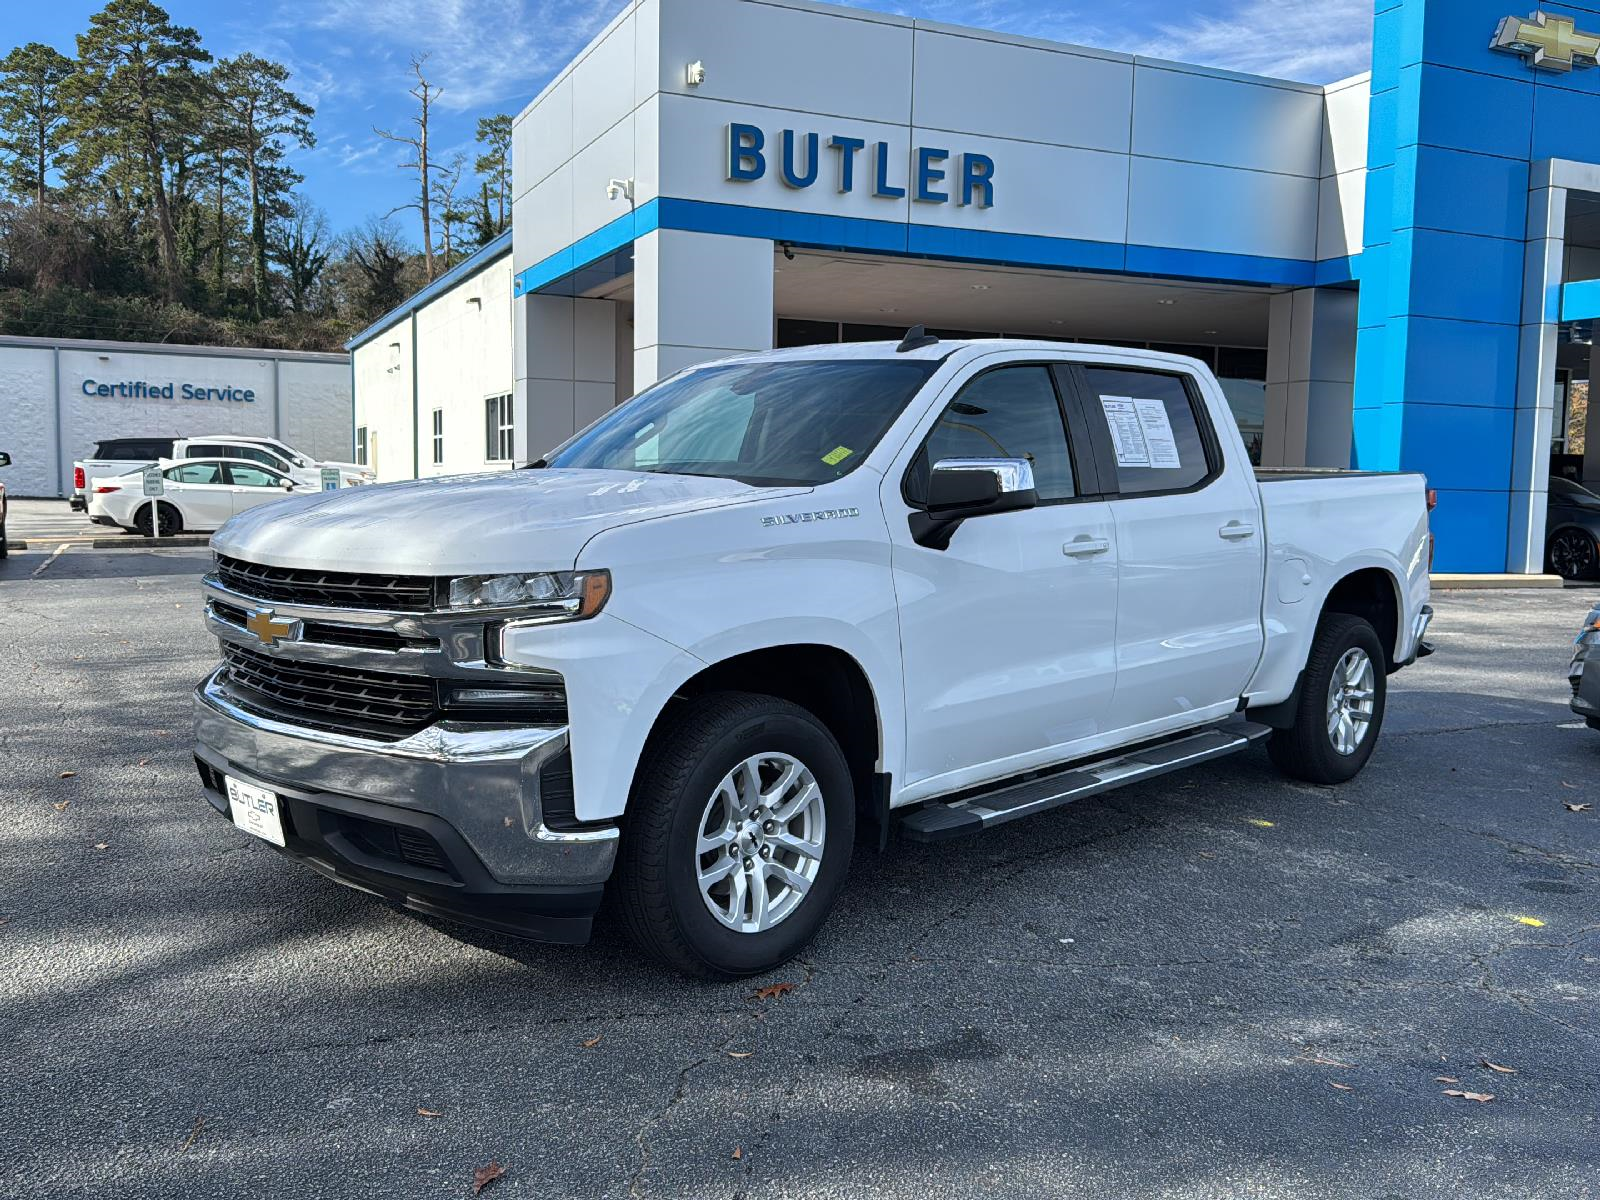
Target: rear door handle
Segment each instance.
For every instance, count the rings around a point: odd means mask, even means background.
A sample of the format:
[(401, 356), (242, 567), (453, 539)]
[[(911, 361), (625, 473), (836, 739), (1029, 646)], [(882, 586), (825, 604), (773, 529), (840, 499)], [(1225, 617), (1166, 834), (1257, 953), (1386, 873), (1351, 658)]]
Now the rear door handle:
[(1093, 538), (1087, 535), (1081, 535), (1073, 540), (1064, 544), (1062, 548), (1065, 555), (1082, 558), (1096, 555), (1108, 552), (1110, 548), (1110, 540), (1103, 538)]
[(1254, 525), (1236, 520), (1231, 520), (1219, 528), (1218, 532), (1220, 537), (1230, 540), (1242, 540), (1253, 536), (1256, 530)]

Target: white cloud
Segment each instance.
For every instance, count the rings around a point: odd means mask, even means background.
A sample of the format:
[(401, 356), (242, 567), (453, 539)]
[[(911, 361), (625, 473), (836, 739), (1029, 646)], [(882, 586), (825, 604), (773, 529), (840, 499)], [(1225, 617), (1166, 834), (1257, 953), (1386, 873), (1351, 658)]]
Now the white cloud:
[(623, 0), (326, 0), (308, 23), (313, 28), (372, 47), (384, 60), (385, 85), (406, 75), (410, 54), (429, 54), (426, 71), (431, 82), (444, 89), (438, 105), (449, 112), (496, 107), (520, 108), (552, 73), (562, 68), (623, 6)]
[(1323, 83), (1370, 69), (1372, 21), (1372, 0), (1238, 0), (1223, 14), (1161, 24), (1148, 46), (1139, 53), (1258, 74)]

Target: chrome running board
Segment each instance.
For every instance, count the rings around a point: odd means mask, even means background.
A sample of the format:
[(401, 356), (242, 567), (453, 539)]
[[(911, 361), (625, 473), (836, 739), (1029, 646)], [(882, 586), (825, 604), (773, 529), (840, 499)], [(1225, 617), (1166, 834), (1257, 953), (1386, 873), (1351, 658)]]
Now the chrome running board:
[(1004, 783), (988, 791), (961, 793), (958, 798), (933, 801), (908, 813), (898, 821), (898, 832), (912, 842), (936, 842), (970, 834), (1060, 806), (1070, 802), (1238, 752), (1273, 732), (1268, 726), (1235, 719), (1223, 725), (1118, 752), (1109, 757), (1078, 763), (1048, 775)]

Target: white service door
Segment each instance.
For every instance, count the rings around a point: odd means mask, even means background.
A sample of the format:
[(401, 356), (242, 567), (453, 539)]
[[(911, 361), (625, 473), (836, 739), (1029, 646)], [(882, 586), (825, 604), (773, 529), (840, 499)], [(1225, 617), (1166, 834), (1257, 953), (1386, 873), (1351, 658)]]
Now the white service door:
[[(943, 411), (905, 471), (892, 471), (882, 490), (892, 543), (891, 559), (900, 615), (907, 723), (906, 759), (900, 787), (929, 795), (1064, 757), (1060, 748), (1105, 733), (1115, 687), (1115, 640), (1118, 582), (1116, 536), (1108, 503), (1081, 499), (1054, 385), (1047, 367), (1028, 364), (988, 369), (967, 382)], [(928, 464), (946, 458), (1030, 457), (1042, 503), (1037, 508), (967, 519), (942, 551), (913, 541), (908, 520)]]
[(217, 529), (233, 515), (232, 488), (225, 482), (221, 465), (213, 462), (192, 462), (182, 466), (170, 468), (164, 472), (164, 497), (180, 510), (185, 530)]
[(1235, 707), (1256, 667), (1262, 650), (1262, 597), (1265, 538), (1251, 466), (1245, 458), (1232, 430), (1209, 431), (1210, 416), (1193, 380), (1177, 373), (1088, 365), (1083, 368), (1086, 418), (1103, 422), (1102, 457), (1114, 457), (1119, 495), (1112, 500), (1120, 567), (1116, 697), (1112, 718), (1116, 728), (1129, 729), (1178, 717), (1219, 715)]

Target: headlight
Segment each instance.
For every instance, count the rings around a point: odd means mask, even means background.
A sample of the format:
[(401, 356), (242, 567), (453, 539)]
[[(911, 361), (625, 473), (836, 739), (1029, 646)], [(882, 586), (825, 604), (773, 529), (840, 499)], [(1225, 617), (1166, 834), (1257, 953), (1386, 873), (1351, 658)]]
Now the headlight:
[(602, 571), (483, 575), (458, 577), (448, 581), (447, 602), (451, 609), (517, 609), (533, 618), (556, 621), (585, 619), (599, 612), (610, 595), (611, 586), (609, 572)]

